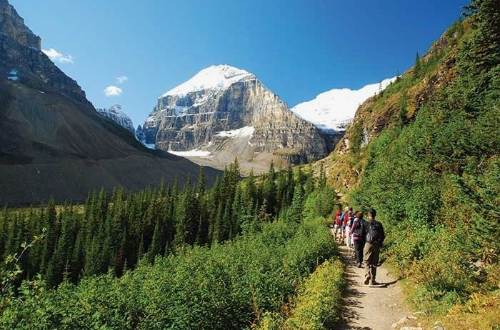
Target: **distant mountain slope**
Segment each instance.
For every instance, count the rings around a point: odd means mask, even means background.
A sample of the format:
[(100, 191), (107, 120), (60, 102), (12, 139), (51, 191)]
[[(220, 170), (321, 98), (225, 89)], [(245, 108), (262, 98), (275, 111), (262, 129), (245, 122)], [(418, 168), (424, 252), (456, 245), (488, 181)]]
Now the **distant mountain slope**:
[(105, 117), (110, 119), (122, 127), (126, 129), (135, 135), (135, 129), (132, 121), (128, 115), (123, 111), (121, 105), (117, 104), (107, 108), (96, 108), (97, 112)]
[[(187, 81), (164, 94), (157, 100), (157, 105), (142, 127), (140, 135), (145, 137), (145, 144), (155, 144), (157, 149), (172, 151), (195, 160), (199, 163), (221, 168), (238, 157), (244, 172), (252, 169), (257, 172), (266, 171), (273, 160), (277, 166), (309, 162), (323, 157), (327, 152), (326, 142), (316, 127), (294, 114), (280, 98), (269, 90), (250, 72), (227, 65), (215, 65), (204, 69)], [(230, 134), (247, 127), (244, 134)], [(203, 151), (204, 157), (192, 156), (200, 154), (193, 151)]]
[(371, 84), (365, 86), (358, 90), (353, 90), (346, 88), (329, 90), (320, 94), (310, 101), (303, 102), (291, 108), (291, 111), (306, 120), (310, 122), (323, 131), (336, 132), (345, 130), (347, 125), (351, 122), (359, 106), (367, 99), (384, 90), (396, 78), (390, 78), (384, 80), (379, 83)]
[[(179, 157), (145, 149), (129, 132), (98, 114), (76, 82), (59, 70), (41, 50), (40, 39), (25, 26), (23, 20), (6, 0), (0, 0), (0, 205), (42, 202), (52, 197), (59, 201), (84, 199), (90, 190), (102, 188), (111, 189), (119, 184), (129, 189), (139, 189), (149, 185), (156, 185), (163, 179), (167, 182), (178, 176), (181, 180), (198, 172), (197, 166)], [(212, 177), (214, 171), (209, 171), (208, 178)]]

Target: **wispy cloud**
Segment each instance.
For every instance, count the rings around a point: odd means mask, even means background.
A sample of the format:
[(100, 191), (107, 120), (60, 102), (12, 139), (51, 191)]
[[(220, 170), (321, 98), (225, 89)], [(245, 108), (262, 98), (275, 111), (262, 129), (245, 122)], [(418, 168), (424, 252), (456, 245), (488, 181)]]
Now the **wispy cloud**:
[(50, 49), (44, 49), (42, 50), (52, 61), (64, 64), (73, 64), (74, 60), (72, 55), (62, 53), (53, 48), (48, 48)]
[(122, 94), (123, 90), (119, 87), (112, 85), (108, 86), (104, 89), (104, 94), (108, 97), (118, 96)]
[(116, 83), (118, 84), (122, 84), (128, 81), (129, 78), (128, 77), (123, 75), (124, 76), (120, 76), (116, 78)]

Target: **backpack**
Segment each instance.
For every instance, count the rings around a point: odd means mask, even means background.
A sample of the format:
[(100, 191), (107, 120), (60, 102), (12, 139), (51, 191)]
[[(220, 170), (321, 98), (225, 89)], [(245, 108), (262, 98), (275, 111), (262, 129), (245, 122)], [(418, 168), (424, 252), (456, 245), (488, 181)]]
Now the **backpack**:
[(383, 230), (382, 226), (380, 222), (374, 220), (374, 221), (369, 222), (366, 224), (368, 228), (367, 229), (366, 241), (369, 243), (381, 242), (382, 241), (384, 237)]
[(342, 225), (343, 217), (344, 217), (344, 213), (340, 213), (340, 214), (337, 220), (337, 224), (340, 226)]
[(364, 220), (360, 219), (356, 219), (358, 220), (353, 222), (352, 235), (357, 238), (362, 238), (363, 236), (363, 229), (365, 225)]

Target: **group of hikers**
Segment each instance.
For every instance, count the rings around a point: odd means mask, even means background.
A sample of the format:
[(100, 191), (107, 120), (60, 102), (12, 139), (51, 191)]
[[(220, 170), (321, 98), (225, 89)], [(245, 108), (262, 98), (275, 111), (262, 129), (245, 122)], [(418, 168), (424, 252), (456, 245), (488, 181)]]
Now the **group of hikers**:
[(354, 253), (353, 257), (356, 261), (357, 267), (362, 268), (363, 261), (366, 269), (364, 285), (379, 285), (376, 281), (376, 270), (379, 263), (379, 253), (385, 238), (384, 228), (380, 222), (376, 220), (376, 211), (372, 208), (367, 211), (365, 220), (365, 213), (361, 211), (353, 212), (352, 208), (346, 207), (343, 211), (340, 207), (333, 216), (334, 232), (335, 239), (341, 244), (345, 244), (348, 248), (352, 249)]

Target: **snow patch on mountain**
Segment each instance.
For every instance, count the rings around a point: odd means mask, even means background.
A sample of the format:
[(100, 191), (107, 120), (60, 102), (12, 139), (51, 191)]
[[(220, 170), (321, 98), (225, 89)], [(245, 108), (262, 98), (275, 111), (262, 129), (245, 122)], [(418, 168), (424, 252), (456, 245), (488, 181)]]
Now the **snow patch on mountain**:
[(14, 81), (18, 81), (19, 79), (18, 75), (18, 71), (16, 69), (12, 69), (8, 74), (7, 79), (8, 77), (8, 80)]
[(177, 151), (169, 150), (168, 152), (175, 155), (182, 157), (194, 157), (207, 158), (211, 156), (211, 152), (198, 149), (192, 149), (194, 150), (184, 151)]
[(244, 126), (246, 127), (241, 127), (241, 128), (228, 131), (221, 131), (216, 134), (216, 136), (223, 137), (235, 138), (238, 137), (245, 137), (252, 136), (255, 131), (255, 128), (251, 126)]
[(108, 109), (104, 108), (100, 108), (96, 109), (99, 114), (112, 120), (121, 126), (125, 128), (135, 135), (135, 129), (132, 121), (128, 115), (123, 111), (121, 105), (116, 104), (109, 108)]
[(357, 109), (366, 99), (379, 93), (387, 87), (392, 82), (397, 78), (393, 77), (377, 83), (367, 85), (358, 90), (353, 90), (345, 88), (341, 89), (334, 89), (320, 94), (312, 100), (298, 104), (290, 110), (297, 115), (310, 122), (323, 131), (343, 131), (346, 127), (353, 119)]
[(194, 92), (205, 90), (224, 90), (233, 84), (246, 78), (255, 77), (254, 75), (244, 70), (227, 65), (213, 65), (202, 70), (195, 75), (190, 79), (165, 93), (160, 97), (173, 96), (182, 96)]

